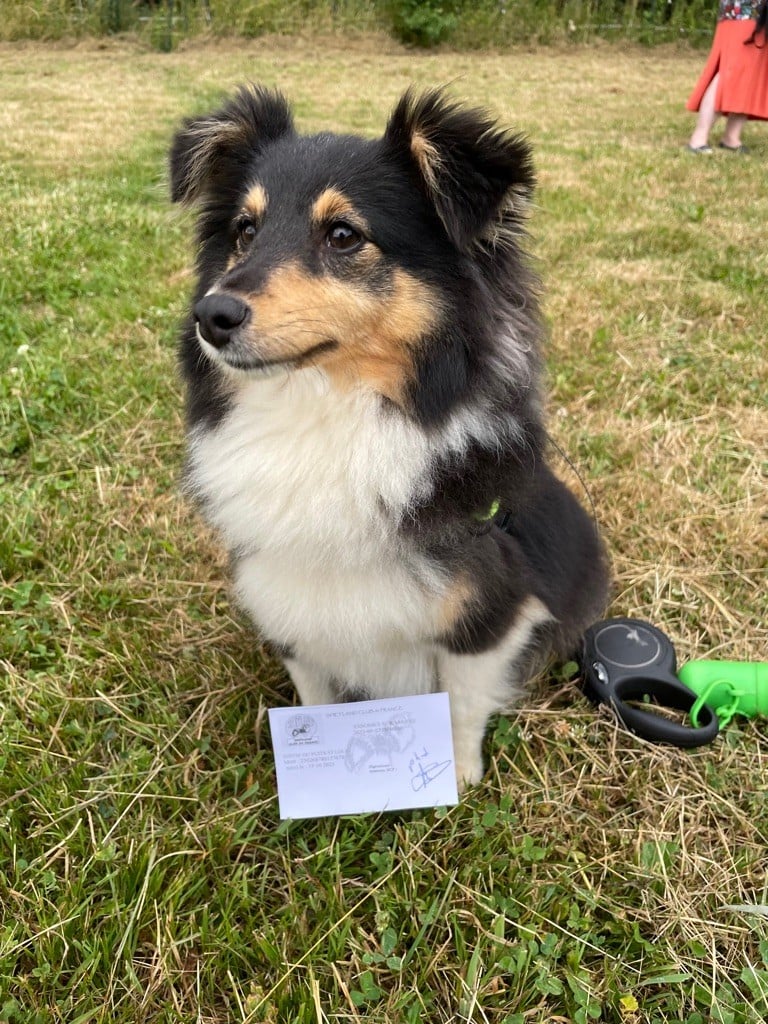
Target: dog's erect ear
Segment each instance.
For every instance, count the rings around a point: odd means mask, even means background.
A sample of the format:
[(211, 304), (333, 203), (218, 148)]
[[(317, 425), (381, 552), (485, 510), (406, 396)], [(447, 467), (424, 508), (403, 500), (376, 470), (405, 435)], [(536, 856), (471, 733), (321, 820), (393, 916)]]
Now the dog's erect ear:
[(174, 202), (192, 203), (199, 199), (223, 165), (232, 164), (233, 170), (244, 169), (256, 154), (271, 142), (286, 134), (293, 133), (293, 121), (287, 101), (280, 93), (255, 85), (240, 87), (234, 98), (220, 110), (208, 115), (188, 120), (174, 138), (170, 154), (171, 197)]
[(390, 119), (384, 136), (385, 142), (407, 156), (418, 172), (422, 185), (432, 202), (449, 236), (460, 249), (467, 249), (475, 241), (497, 237), (520, 222), (535, 185), (530, 148), (523, 137), (502, 129), (483, 111), (464, 108), (450, 101), (441, 90), (431, 90), (418, 97), (409, 89), (398, 103)]

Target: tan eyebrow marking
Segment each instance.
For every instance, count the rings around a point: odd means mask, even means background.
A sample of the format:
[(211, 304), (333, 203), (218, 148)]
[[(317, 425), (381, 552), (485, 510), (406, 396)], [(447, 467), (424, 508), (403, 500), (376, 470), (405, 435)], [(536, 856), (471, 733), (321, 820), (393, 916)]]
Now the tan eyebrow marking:
[(244, 210), (256, 219), (262, 218), (267, 208), (269, 197), (263, 185), (259, 184), (255, 184), (247, 193), (244, 203)]
[(318, 225), (326, 224), (334, 220), (346, 220), (355, 226), (367, 232), (368, 226), (365, 220), (356, 209), (349, 198), (336, 188), (330, 187), (321, 193), (312, 205), (311, 216), (312, 222)]

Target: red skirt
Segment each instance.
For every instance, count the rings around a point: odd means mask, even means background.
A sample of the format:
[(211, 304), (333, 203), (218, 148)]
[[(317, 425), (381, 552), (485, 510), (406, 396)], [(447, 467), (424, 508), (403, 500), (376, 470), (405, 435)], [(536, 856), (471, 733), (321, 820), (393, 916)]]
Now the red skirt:
[(757, 38), (758, 45), (744, 45), (745, 40), (749, 38), (755, 27), (754, 19), (725, 19), (717, 23), (711, 50), (701, 75), (686, 105), (689, 111), (698, 111), (704, 93), (717, 73), (720, 74), (715, 101), (715, 111), (725, 114), (745, 114), (751, 119), (768, 120), (768, 41), (762, 33)]

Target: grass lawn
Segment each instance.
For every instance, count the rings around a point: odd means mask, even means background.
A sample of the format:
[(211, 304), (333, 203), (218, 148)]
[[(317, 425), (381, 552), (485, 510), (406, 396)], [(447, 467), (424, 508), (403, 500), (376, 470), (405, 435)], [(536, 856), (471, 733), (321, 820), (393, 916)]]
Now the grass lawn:
[[(294, 101), (301, 128), (379, 132), (391, 103), (408, 84), (450, 83), (454, 94), (489, 107), (530, 134), (540, 181), (530, 240), (546, 288), (552, 433), (586, 481), (611, 548), (616, 584), (613, 611), (651, 619), (669, 632), (683, 661), (693, 656), (768, 660), (768, 362), (767, 129), (747, 127), (751, 156), (692, 157), (681, 149), (693, 123), (683, 104), (703, 62), (701, 53), (607, 47), (462, 55), (405, 52), (387, 39), (195, 44), (164, 56), (120, 44), (0, 47), (0, 909), (0, 1022), (7, 1024), (225, 1024), (620, 1022), (758, 1024), (768, 1017), (768, 734), (765, 721), (735, 721), (713, 746), (688, 753), (642, 743), (590, 709), (570, 683), (544, 679), (523, 710), (498, 720), (487, 741), (487, 777), (448, 811), (279, 823), (266, 708), (293, 700), (285, 680), (230, 603), (222, 554), (178, 492), (183, 446), (174, 336), (191, 284), (191, 223), (166, 203), (165, 154), (173, 125), (246, 77), (280, 85)], [(580, 486), (565, 461), (563, 477)]]

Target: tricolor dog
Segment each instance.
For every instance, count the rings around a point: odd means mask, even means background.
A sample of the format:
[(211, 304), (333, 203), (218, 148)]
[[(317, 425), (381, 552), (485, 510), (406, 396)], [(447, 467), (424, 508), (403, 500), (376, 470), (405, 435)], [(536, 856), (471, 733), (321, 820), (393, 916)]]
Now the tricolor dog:
[(476, 784), (483, 774), (482, 741), (489, 716), (509, 704), (552, 654), (569, 654), (583, 631), (603, 611), (607, 589), (606, 563), (593, 521), (548, 467), (541, 387), (541, 324), (536, 282), (521, 245), (534, 182), (530, 150), (524, 139), (436, 91), (402, 96), (380, 138), (298, 133), (282, 94), (248, 85), (216, 112), (186, 121), (175, 137), (170, 158), (172, 199), (198, 208), (197, 289), (181, 341), (181, 363), (187, 388), (188, 486), (229, 551), (237, 600), (280, 654), (304, 704), (448, 691), (460, 783)]

